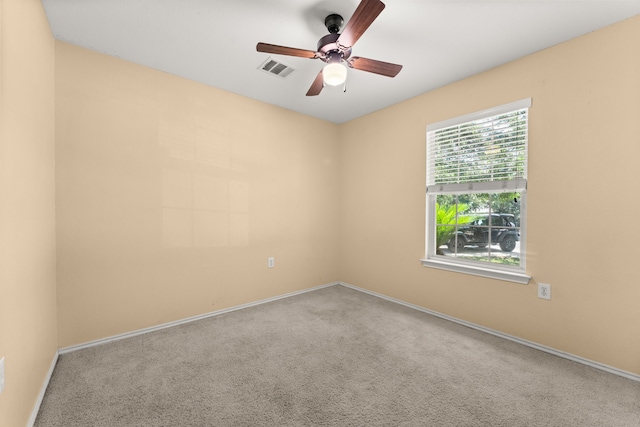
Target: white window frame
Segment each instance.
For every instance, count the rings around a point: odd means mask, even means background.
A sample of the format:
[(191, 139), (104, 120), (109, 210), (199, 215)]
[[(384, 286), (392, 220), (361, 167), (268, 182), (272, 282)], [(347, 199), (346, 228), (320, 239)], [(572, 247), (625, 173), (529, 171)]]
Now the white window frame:
[[(423, 266), (524, 284), (529, 282), (530, 276), (526, 274), (526, 214), (527, 210), (526, 193), (526, 172), (523, 180), (499, 181), (436, 185), (431, 187), (426, 196), (426, 219), (425, 258), (421, 260)], [(513, 266), (494, 264), (489, 262), (473, 261), (436, 254), (435, 241), (435, 229), (436, 195), (441, 194), (496, 193), (503, 192), (520, 192), (520, 266)], [(440, 129), (511, 112), (531, 107), (531, 97), (522, 100), (439, 122), (427, 125), (427, 133)], [(427, 175), (433, 166), (432, 159), (427, 158)]]

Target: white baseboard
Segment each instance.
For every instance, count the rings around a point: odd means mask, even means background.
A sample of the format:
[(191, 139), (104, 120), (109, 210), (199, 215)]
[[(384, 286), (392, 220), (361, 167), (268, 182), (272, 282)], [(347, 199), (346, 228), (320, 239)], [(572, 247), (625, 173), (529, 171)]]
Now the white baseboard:
[(511, 341), (563, 358), (620, 376), (635, 381), (640, 382), (640, 375), (626, 371), (584, 358), (530, 341), (526, 340), (469, 322), (437, 312), (381, 294), (371, 291), (343, 282), (339, 282), (339, 285), (377, 297), (392, 302), (429, 314), (442, 319), (446, 320)]
[(38, 413), (45, 395), (45, 393), (50, 381), (60, 353), (56, 351), (47, 374), (44, 381), (38, 396), (30, 417), (27, 423), (27, 427), (33, 427), (35, 423)]
[(331, 282), (331, 283), (320, 285), (315, 287), (289, 293), (253, 302), (232, 307), (207, 313), (162, 324), (125, 333), (112, 336), (59, 349), (60, 355), (87, 348), (120, 340), (152, 332), (191, 322), (208, 318), (242, 309), (251, 307), (305, 293), (340, 284), (340, 282)]

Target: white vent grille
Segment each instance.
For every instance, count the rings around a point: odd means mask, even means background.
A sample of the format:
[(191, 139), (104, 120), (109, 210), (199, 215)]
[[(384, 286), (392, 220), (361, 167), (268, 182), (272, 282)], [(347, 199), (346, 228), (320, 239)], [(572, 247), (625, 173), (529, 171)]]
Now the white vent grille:
[(276, 61), (271, 58), (269, 58), (257, 68), (267, 73), (280, 77), (284, 78), (291, 74), (295, 70), (287, 65)]

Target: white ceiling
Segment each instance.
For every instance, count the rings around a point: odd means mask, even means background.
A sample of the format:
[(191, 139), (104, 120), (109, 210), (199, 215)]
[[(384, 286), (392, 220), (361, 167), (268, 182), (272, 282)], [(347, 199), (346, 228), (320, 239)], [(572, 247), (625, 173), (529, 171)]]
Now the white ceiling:
[(390, 78), (353, 69), (349, 70), (346, 94), (340, 88), (326, 87), (319, 96), (307, 97), (306, 92), (324, 63), (319, 60), (273, 55), (274, 59), (296, 69), (285, 79), (259, 71), (259, 67), (270, 55), (256, 51), (257, 41), (316, 51), (317, 41), (327, 33), (323, 19), (332, 12), (342, 15), (347, 23), (360, 0), (42, 0), (54, 36), (58, 39), (242, 95), (337, 123), (345, 122), (447, 84), (633, 16), (640, 14), (640, 0), (493, 0), (384, 0), (386, 7), (353, 48), (353, 55), (404, 65), (397, 77)]

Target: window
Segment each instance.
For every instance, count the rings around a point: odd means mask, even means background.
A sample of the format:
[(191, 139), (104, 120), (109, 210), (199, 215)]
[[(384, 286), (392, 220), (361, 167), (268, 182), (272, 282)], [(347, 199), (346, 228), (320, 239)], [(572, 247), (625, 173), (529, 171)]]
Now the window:
[(427, 125), (427, 219), (426, 258), (421, 261), (426, 266), (523, 283), (529, 283), (525, 270), (528, 115), (531, 99), (526, 99), (487, 110), (433, 124)]

